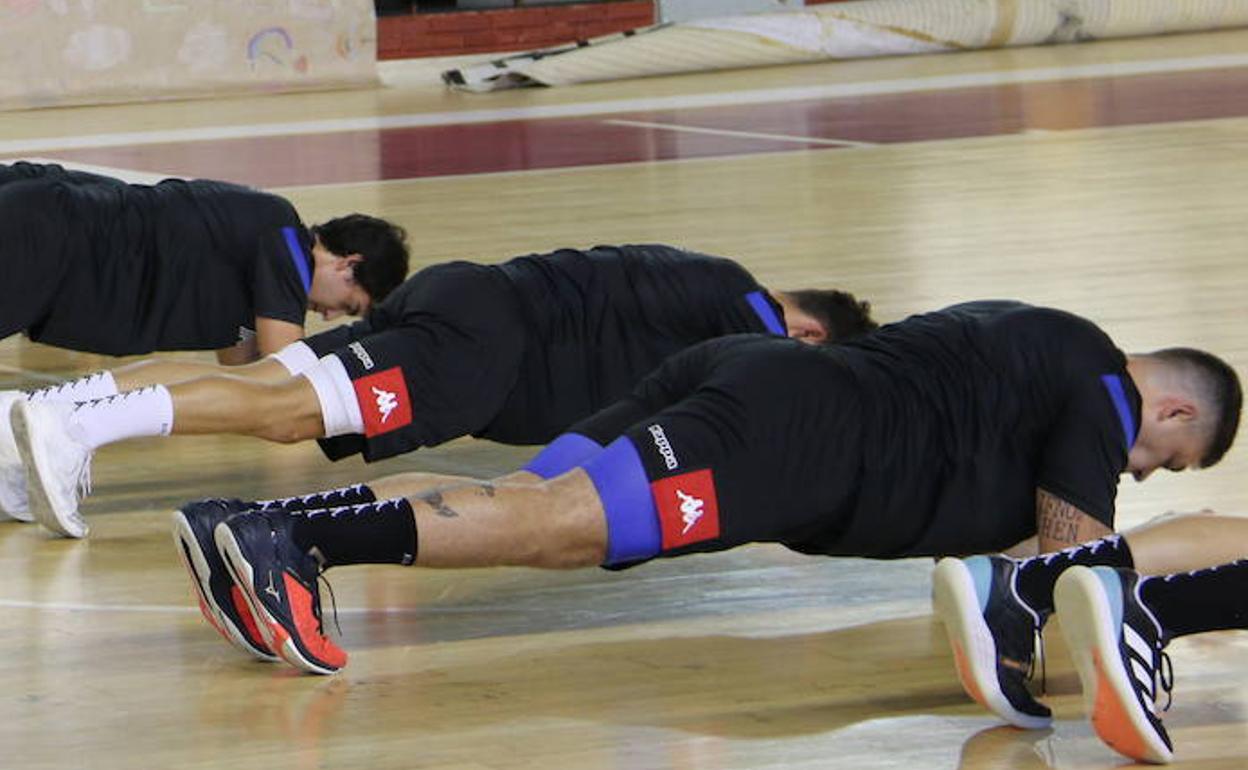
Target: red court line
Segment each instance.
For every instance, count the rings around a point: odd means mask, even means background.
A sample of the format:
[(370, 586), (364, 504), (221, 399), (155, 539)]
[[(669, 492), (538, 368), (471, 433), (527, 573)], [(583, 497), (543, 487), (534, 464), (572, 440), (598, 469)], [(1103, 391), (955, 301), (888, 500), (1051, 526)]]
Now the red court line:
[(1248, 68), (1050, 82), (916, 92), (771, 105), (762, 111), (752, 106), (652, 113), (650, 120), (721, 129), (790, 134), (876, 143), (894, 143), (1005, 134), (1031, 130), (1058, 130), (1157, 123), (1243, 116), (1248, 115)]
[(981, 87), (741, 106), (634, 112), (589, 118), (537, 120), (158, 144), (43, 152), (63, 160), (194, 177), (215, 177), (266, 187), (326, 184), (575, 167), (827, 148), (824, 144), (669, 131), (658, 128), (607, 124), (603, 117), (755, 133), (879, 143), (898, 143), (1007, 134), (1036, 129), (1059, 130), (1248, 116), (1248, 68)]

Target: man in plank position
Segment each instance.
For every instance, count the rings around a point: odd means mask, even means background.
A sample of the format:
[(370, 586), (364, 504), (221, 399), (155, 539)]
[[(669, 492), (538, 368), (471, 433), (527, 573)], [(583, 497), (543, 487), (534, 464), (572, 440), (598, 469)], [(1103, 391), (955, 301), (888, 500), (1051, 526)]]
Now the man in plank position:
[(220, 181), (168, 179), (155, 185), (128, 184), (115, 178), (65, 169), (58, 165), (21, 163), (0, 166), (0, 263), (4, 270), (6, 295), (0, 315), (0, 340), (22, 331), (34, 342), (113, 356), (176, 350), (216, 350), (221, 363), (247, 363), (301, 338), (308, 310), (330, 317), (361, 315), (403, 281), (409, 261), (402, 230), (387, 222), (356, 213), (307, 228), (292, 205), (279, 196)]
[(262, 656), (278, 656), (305, 670), (329, 674), (345, 664), (346, 654), (323, 634), (316, 580), (322, 570), (361, 562), (452, 567), (515, 565), (552, 568), (632, 566), (653, 558), (722, 550), (750, 542), (777, 542), (802, 553), (882, 558), (996, 551), (1036, 535), (1040, 553), (1069, 547), (1111, 533), (1118, 476), (1214, 465), (1228, 449), (1237, 429), (1242, 398), (1238, 377), (1222, 360), (1201, 351), (1179, 348), (1126, 357), (1094, 324), (1067, 313), (1010, 302), (979, 302), (920, 315), (837, 345), (816, 347), (756, 336), (734, 336), (704, 343), (672, 357), (621, 401), (583, 421), (546, 447), (524, 470), (487, 483), (400, 477), (300, 498), (253, 503), (221, 499), (186, 506), (174, 516), (176, 536), (209, 620), (231, 640)]
[(0, 480), (0, 504), (10, 511), (26, 503), (22, 466), (30, 476), (30, 510), (48, 529), (79, 538), (87, 529), (78, 511), (80, 485), (96, 447), (127, 438), (168, 434), (238, 433), (286, 443), (319, 437), (332, 460), (360, 452), (369, 462), (469, 434), (511, 444), (543, 444), (577, 421), (618, 400), (669, 355), (703, 340), (734, 333), (763, 333), (819, 342), (843, 339), (874, 328), (867, 305), (842, 292), (827, 290), (767, 291), (737, 262), (656, 245), (567, 250), (517, 258), (497, 266), (454, 261), (420, 270), (362, 320), (288, 346), (264, 362), (226, 371), (211, 366), (155, 361), (30, 394), (10, 394), (12, 437), (0, 425)]

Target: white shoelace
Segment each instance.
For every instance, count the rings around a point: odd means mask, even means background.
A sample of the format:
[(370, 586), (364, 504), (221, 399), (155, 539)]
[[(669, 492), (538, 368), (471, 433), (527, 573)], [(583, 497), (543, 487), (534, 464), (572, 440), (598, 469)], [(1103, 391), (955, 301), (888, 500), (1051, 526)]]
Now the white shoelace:
[(80, 500), (90, 494), (92, 490), (91, 467), (91, 461), (94, 453), (88, 452), (86, 458), (78, 472), (77, 485), (78, 494)]

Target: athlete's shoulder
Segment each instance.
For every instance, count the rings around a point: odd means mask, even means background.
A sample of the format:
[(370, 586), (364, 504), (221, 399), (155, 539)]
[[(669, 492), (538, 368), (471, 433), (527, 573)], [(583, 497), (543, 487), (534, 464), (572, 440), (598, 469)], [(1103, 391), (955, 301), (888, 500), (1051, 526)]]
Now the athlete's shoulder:
[(821, 346), (804, 344), (790, 338), (758, 333), (737, 333), (717, 337), (695, 344), (694, 348), (701, 349), (706, 356), (718, 360), (744, 360), (748, 367), (766, 368), (783, 361), (806, 360), (817, 366), (825, 364), (832, 356)]
[(1119, 368), (1125, 364), (1125, 357), (1107, 333), (1092, 321), (1075, 313), (1057, 308), (1019, 304), (1000, 313), (983, 324), (982, 333), (989, 341), (989, 346), (1008, 360), (1029, 362), (1074, 374), (1086, 371), (1105, 371)]
[(612, 247), (598, 246), (594, 249), (613, 249), (624, 259), (661, 263), (726, 267), (732, 266), (744, 272), (744, 267), (731, 258), (707, 253), (686, 247), (667, 244), (650, 244), (628, 244)]
[(599, 244), (584, 249), (567, 247), (548, 252), (523, 255), (504, 262), (502, 266), (523, 265), (538, 263), (555, 266), (563, 265), (596, 269), (622, 269), (632, 272), (671, 272), (713, 269), (730, 270), (740, 273), (748, 273), (741, 265), (730, 258), (708, 254), (677, 246), (662, 244)]
[(1112, 342), (1106, 332), (1091, 320), (1066, 310), (1051, 307), (1024, 305), (1020, 306), (1002, 314), (1000, 318), (1000, 326), (1009, 332), (1044, 337), (1056, 340), (1061, 340), (1069, 344), (1079, 342), (1112, 346)]
[(300, 223), (300, 218), (293, 204), (282, 196), (243, 185), (219, 180), (207, 179), (166, 179), (153, 188), (164, 194), (189, 197), (223, 206), (257, 221), (280, 225), (292, 225)]
[(1072, 312), (1058, 308), (1035, 305), (1015, 300), (993, 299), (961, 303), (947, 307), (927, 316), (974, 322), (999, 333), (1014, 334), (1029, 330), (1053, 334), (1073, 334), (1106, 338), (1105, 333), (1093, 322)]
[(406, 318), (425, 312), (448, 317), (464, 317), (507, 301), (510, 293), (509, 284), (499, 266), (457, 260), (432, 264), (419, 269), (392, 291), (380, 305), (390, 319)]

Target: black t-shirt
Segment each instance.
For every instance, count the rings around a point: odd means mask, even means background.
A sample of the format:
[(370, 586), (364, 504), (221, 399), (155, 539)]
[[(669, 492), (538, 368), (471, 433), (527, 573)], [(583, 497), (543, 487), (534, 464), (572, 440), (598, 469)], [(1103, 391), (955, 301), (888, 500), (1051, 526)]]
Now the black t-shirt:
[(577, 420), (626, 396), (639, 380), (669, 356), (698, 342), (732, 333), (787, 333), (779, 307), (744, 267), (731, 260), (660, 245), (598, 246), (586, 252), (563, 250), (541, 257), (521, 257), (499, 266), (515, 287), (529, 339), (516, 381), (498, 415), (475, 435), (509, 443), (546, 442)]
[[(785, 334), (782, 310), (743, 267), (730, 260), (659, 245), (599, 246), (586, 251), (567, 249), (487, 266), (460, 262), (429, 266), (413, 275), (363, 320), (310, 338), (306, 341), (319, 356), (369, 336), (409, 329), (413, 359), (454, 354), (456, 364), (431, 370), (415, 359), (404, 373), (423, 372), (408, 388), (423, 400), (455, 405), (418, 419), (424, 426), (417, 440), (423, 446), (467, 433), (510, 444), (537, 444), (551, 440), (571, 424), (627, 394), (637, 381), (671, 354), (703, 340), (738, 332)], [(499, 361), (514, 361), (507, 373), (467, 381), (470, 371), (497, 371)]]
[[(1120, 352), (1093, 324), (1067, 313), (1006, 302), (972, 303), (906, 319), (865, 337), (825, 348), (747, 334), (706, 341), (668, 359), (626, 398), (569, 428), (603, 446), (625, 435), (636, 450), (664, 524), (664, 555), (720, 550), (748, 542), (778, 542), (806, 553), (884, 558), (998, 551), (1036, 533), (1036, 487), (1043, 487), (1112, 527), (1116, 486), (1138, 426), (1140, 403)], [(667, 527), (684, 509), (675, 510), (671, 481), (698, 487), (698, 496), (713, 511), (714, 533), (684, 542)]]
[(60, 281), (39, 319), (26, 330), (32, 339), (57, 346), (116, 355), (164, 350), (221, 348), (236, 344), (244, 330), (254, 330), (256, 316), (303, 324), (312, 271), (310, 236), (291, 204), (280, 197), (224, 182), (167, 180), (153, 186), (127, 184), (105, 177), (23, 164), (25, 179), (10, 171), (0, 190), (0, 221), (4, 229), (34, 227), (42, 230), (26, 242), (46, 244), (47, 248), (2, 253), (3, 259), (42, 260)]
[[(1016, 542), (1035, 533), (1035, 491), (1041, 487), (1112, 527), (1117, 484), (1138, 431), (1142, 400), (1126, 370), (1126, 357), (1095, 324), (1066, 312), (1009, 302), (976, 302), (910, 318), (822, 351), (852, 386), (862, 428), (860, 446), (845, 449), (860, 452), (862, 467), (856, 501), (826, 536), (789, 544), (799, 550), (833, 554), (889, 556), (924, 553), (966, 553)], [(809, 435), (802, 441), (837, 441), (835, 436)]]

